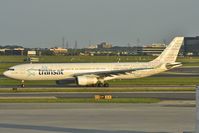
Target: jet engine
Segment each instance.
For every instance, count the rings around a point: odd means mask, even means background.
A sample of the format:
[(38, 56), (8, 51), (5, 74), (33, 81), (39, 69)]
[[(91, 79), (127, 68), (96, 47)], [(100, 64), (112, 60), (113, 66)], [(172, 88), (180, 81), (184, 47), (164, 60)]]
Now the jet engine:
[(98, 81), (98, 79), (96, 77), (92, 76), (79, 76), (75, 79), (77, 80), (77, 84), (81, 86), (92, 85), (96, 84)]

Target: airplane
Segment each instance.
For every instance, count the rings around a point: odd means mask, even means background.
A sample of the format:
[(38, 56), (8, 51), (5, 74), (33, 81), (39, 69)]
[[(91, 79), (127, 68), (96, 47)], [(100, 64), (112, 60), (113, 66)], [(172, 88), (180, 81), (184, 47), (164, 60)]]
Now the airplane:
[(104, 87), (108, 87), (109, 85), (107, 81), (115, 79), (132, 79), (145, 77), (160, 73), (182, 65), (181, 62), (175, 62), (178, 55), (179, 51), (185, 37), (175, 37), (171, 42), (159, 56), (153, 60), (148, 62), (142, 62), (110, 63), (38, 63), (22, 64), (11, 67), (6, 71), (2, 74), (7, 77), (18, 80), (21, 80), (21, 87), (24, 87), (24, 80), (55, 80), (57, 84), (61, 84), (68, 83), (72, 80), (76, 82), (77, 85), (82, 86)]

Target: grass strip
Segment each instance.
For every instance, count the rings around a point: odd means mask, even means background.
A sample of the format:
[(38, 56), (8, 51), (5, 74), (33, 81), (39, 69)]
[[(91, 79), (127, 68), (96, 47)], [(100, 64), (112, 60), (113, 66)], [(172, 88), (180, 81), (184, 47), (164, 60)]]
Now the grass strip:
[(31, 99), (23, 98), (25, 99), (21, 98), (11, 98), (7, 99), (0, 99), (0, 103), (155, 103), (160, 102), (160, 100), (155, 98), (113, 98), (112, 100), (108, 100), (104, 99), (96, 100), (93, 98), (56, 98), (58, 99), (51, 98), (53, 99), (45, 98), (38, 99), (30, 98)]
[(64, 89), (65, 88), (54, 88), (50, 89), (46, 88), (36, 89), (28, 88), (30, 89), (22, 88), (18, 88), (17, 90), (7, 89), (0, 89), (0, 93), (20, 93), (37, 92), (147, 92), (162, 91), (166, 91), (164, 92), (169, 91), (195, 91), (195, 87), (191, 88), (160, 88), (156, 87), (158, 88), (117, 88), (113, 89), (105, 88), (100, 88), (96, 89), (90, 88), (91, 89), (87, 88), (78, 89), (74, 88), (72, 89), (68, 88)]
[(146, 77), (144, 78), (131, 79), (123, 80), (112, 80), (108, 83), (115, 85), (194, 85), (198, 84), (199, 78), (199, 77), (188, 77), (190, 78), (184, 77)]
[[(194, 85), (198, 84), (199, 78), (199, 77), (147, 77), (143, 78), (134, 79), (118, 80), (113, 80), (109, 81), (110, 85)], [(21, 84), (21, 81), (11, 79), (3, 77), (4, 78), (0, 78), (0, 85), (16, 85), (16, 86)], [(56, 81), (25, 81), (25, 85), (56, 85), (55, 82)]]

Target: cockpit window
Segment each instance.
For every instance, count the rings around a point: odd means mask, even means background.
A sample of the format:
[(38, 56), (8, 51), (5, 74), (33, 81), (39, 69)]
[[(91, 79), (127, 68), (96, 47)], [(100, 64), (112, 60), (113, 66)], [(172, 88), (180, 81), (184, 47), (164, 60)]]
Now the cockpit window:
[(7, 69), (10, 71), (14, 71), (14, 69), (12, 68)]

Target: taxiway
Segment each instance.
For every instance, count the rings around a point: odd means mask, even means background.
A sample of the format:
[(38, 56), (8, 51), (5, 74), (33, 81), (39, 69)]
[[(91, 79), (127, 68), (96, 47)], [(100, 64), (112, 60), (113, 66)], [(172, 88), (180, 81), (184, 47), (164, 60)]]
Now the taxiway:
[(94, 98), (96, 94), (97, 95), (112, 95), (113, 98), (157, 98), (161, 100), (195, 100), (195, 92), (189, 91), (191, 92), (176, 92), (170, 91), (172, 92), (35, 92), (29, 93), (31, 92), (19, 93), (0, 93), (0, 98), (25, 98), (30, 97), (28, 98), (41, 97), (46, 97), (65, 98)]
[(195, 124), (195, 107), (189, 106), (171, 106), (159, 103), (160, 104), (76, 104), (54, 103), (43, 104), (41, 103), (20, 103), (16, 104), (6, 103), (0, 103), (0, 132), (5, 133), (44, 133), (48, 132), (57, 133), (119, 133), (181, 133), (184, 131), (193, 131)]

